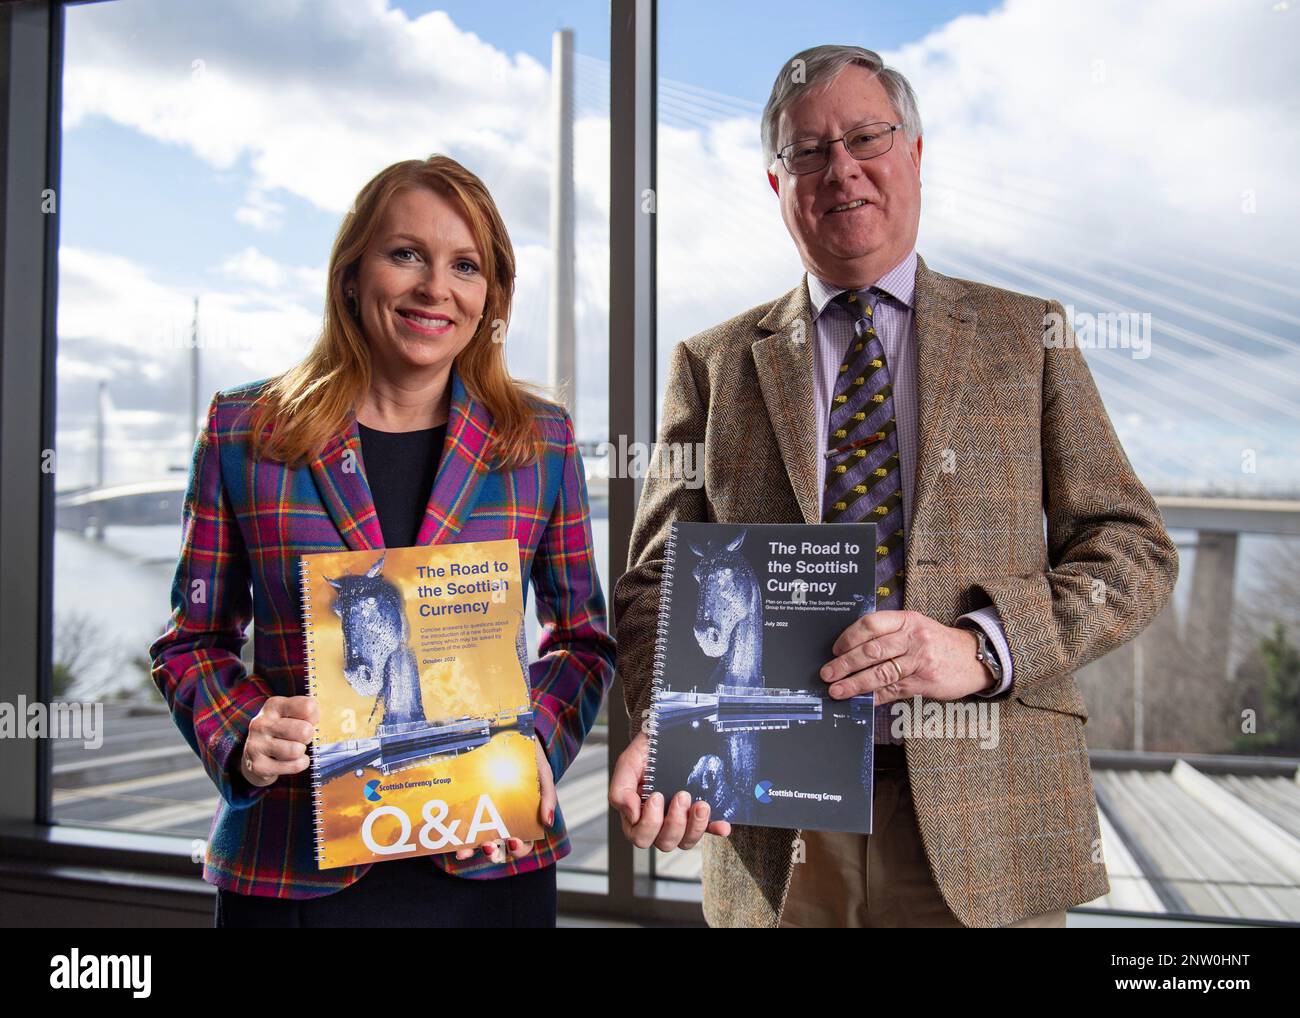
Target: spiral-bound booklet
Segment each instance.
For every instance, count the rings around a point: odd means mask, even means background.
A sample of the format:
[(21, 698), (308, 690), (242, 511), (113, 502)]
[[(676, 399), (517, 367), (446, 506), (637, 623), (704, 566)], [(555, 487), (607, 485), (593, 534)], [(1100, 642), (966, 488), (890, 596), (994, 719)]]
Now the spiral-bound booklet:
[(510, 837), (532, 840), (543, 834), (538, 817), (540, 792), (534, 743), (518, 544), (512, 540), (303, 555), (300, 568), (305, 651), (311, 693), (318, 701), (320, 719), (311, 751), (318, 868), (324, 869), (444, 852)]
[(833, 700), (819, 674), (838, 636), (858, 617), (875, 610), (875, 565), (878, 553), (875, 524), (731, 524), (680, 522), (673, 525), (665, 554), (649, 733), (652, 748), (643, 791), (660, 791), (667, 800), (683, 788), (710, 805), (711, 817), (740, 824), (870, 833), (872, 816), (874, 723), (874, 695)]

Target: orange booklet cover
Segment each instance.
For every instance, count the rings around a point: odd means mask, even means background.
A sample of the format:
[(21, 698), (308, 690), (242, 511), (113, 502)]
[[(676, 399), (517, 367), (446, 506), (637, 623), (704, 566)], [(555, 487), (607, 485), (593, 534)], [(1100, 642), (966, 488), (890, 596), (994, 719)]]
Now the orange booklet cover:
[(512, 540), (303, 555), (300, 564), (304, 633), (311, 694), (318, 700), (320, 718), (311, 752), (317, 860), (321, 869), (439, 853), (511, 837), (532, 840), (543, 834), (538, 816), (540, 797), (528, 673), (518, 544)]

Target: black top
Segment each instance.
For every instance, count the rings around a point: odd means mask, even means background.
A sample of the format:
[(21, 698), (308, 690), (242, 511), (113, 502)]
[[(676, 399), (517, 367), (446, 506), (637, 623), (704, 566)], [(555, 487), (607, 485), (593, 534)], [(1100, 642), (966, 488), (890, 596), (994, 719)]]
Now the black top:
[(415, 544), (431, 493), (445, 438), (446, 424), (431, 428), (407, 432), (387, 432), (371, 429), (358, 422), (365, 472), (372, 494), (386, 547), (408, 547)]

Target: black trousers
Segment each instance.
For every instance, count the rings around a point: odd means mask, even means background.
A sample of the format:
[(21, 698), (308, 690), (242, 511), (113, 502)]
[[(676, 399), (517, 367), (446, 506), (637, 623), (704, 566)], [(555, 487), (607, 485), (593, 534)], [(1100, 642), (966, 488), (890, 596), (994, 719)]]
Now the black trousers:
[(215, 927), (244, 928), (286, 928), (375, 927), (410, 928), (499, 927), (554, 928), (556, 921), (557, 894), (554, 864), (522, 874), (495, 879), (470, 879), (447, 874), (426, 856), (377, 863), (359, 880), (338, 892), (314, 898), (296, 899), (244, 895), (218, 888)]

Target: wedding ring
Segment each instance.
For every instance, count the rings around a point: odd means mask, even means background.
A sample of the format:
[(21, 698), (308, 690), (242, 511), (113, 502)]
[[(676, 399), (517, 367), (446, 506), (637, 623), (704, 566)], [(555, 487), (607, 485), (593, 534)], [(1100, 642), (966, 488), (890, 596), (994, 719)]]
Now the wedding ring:
[(889, 662), (894, 666), (897, 677), (895, 684), (903, 679), (900, 666), (898, 664), (896, 659), (890, 658)]

